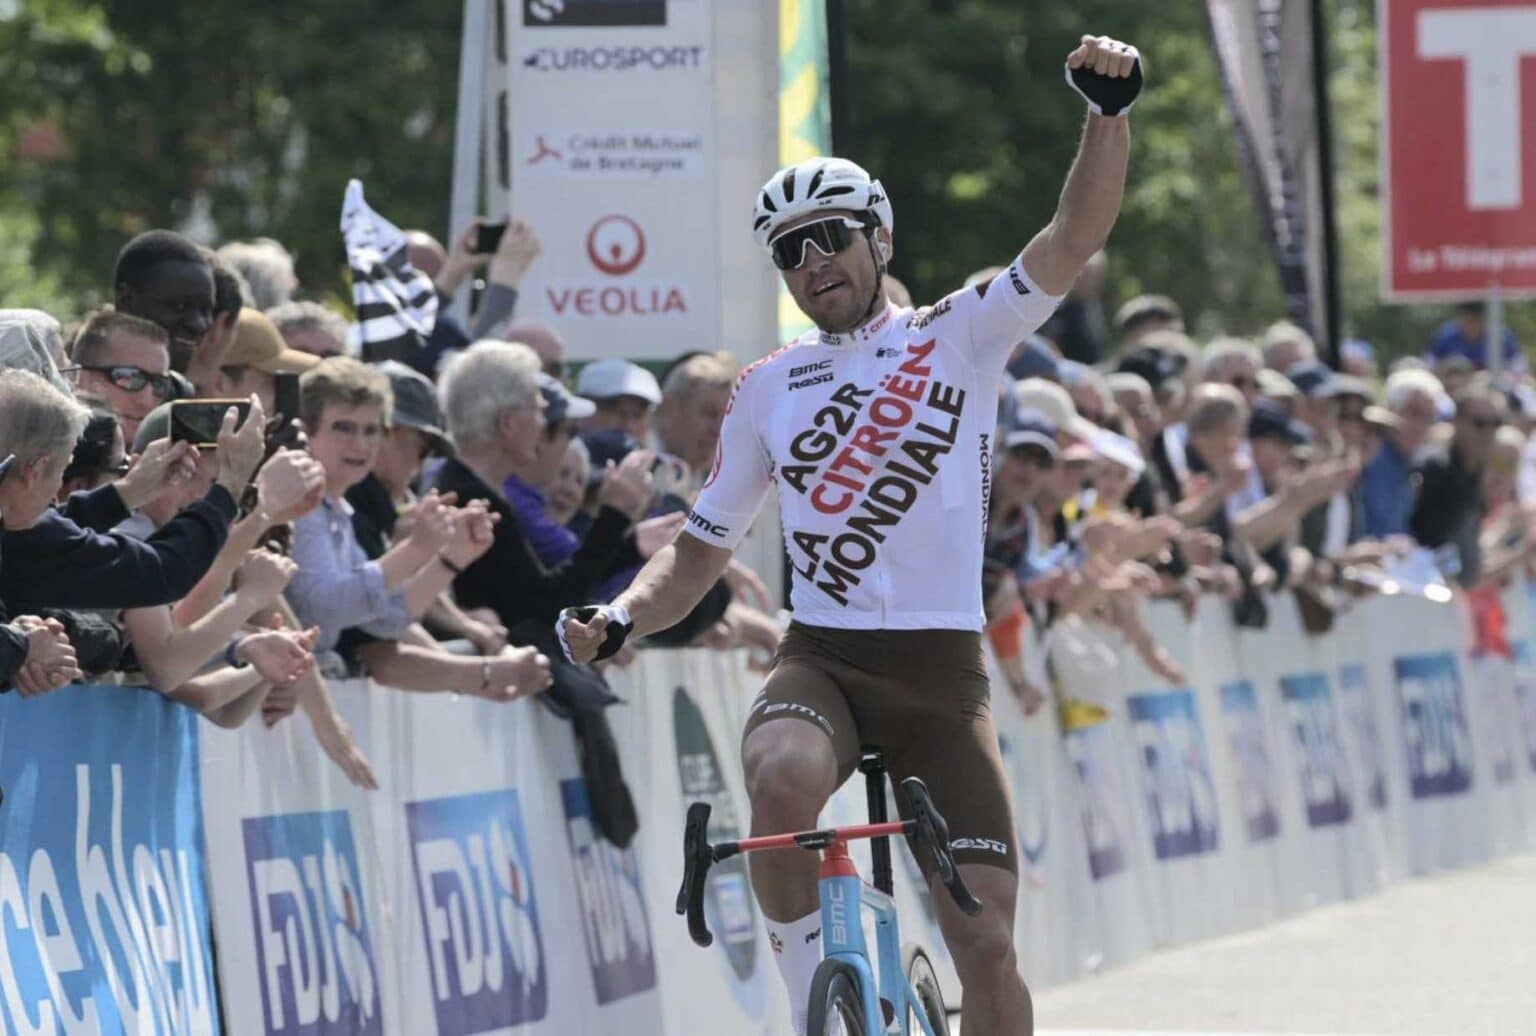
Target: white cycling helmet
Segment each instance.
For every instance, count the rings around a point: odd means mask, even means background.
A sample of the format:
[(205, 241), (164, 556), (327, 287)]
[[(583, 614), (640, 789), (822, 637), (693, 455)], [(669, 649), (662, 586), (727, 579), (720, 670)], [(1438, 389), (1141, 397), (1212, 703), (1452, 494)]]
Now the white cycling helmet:
[(806, 215), (820, 210), (835, 209), (871, 214), (888, 231), (893, 230), (893, 211), (883, 186), (858, 165), (846, 159), (820, 157), (806, 160), (779, 170), (764, 185), (757, 198), (754, 210), (753, 233), (758, 244), (765, 248), (782, 227)]

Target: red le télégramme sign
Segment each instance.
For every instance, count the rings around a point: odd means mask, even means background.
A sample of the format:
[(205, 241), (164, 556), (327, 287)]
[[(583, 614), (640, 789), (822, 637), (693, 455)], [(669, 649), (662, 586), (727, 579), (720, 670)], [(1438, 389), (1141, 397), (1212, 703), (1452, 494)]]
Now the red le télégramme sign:
[(1507, 296), (1536, 296), (1536, 3), (1531, 0), (1380, 0), (1384, 130), (1384, 286), (1387, 297), (1400, 300), (1485, 297), (1495, 287)]

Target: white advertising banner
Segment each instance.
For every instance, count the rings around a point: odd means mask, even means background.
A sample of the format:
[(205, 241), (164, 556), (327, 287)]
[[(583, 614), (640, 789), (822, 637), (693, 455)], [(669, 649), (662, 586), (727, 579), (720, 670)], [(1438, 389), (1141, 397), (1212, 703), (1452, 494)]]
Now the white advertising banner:
[(520, 287), (519, 315), (548, 322), (563, 334), (571, 358), (583, 360), (619, 355), (638, 360), (667, 360), (687, 349), (715, 348), (720, 336), (717, 186), (715, 0), (526, 0), (507, 6), (509, 103), (508, 152), (512, 212), (532, 223), (544, 249)]

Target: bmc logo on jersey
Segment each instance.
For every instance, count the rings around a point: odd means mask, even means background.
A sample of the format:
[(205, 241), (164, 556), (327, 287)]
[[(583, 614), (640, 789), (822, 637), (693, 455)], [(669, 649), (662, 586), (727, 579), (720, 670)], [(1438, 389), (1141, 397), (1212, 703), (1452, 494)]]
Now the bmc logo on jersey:
[(516, 791), (509, 789), (406, 804), (406, 812), (427, 958), (431, 975), (437, 1031), (442, 1036), (468, 1036), (542, 1019), (548, 1008), (548, 984), (528, 847)]
[(656, 987), (655, 960), (643, 898), (637, 858), (631, 850), (621, 850), (596, 835), (592, 822), (592, 809), (585, 781), (573, 778), (560, 783), (577, 893), (583, 917), (583, 935), (598, 1003), (603, 1005)]
[(249, 877), (263, 1008), (263, 1031), (272, 1036), (311, 1036), (340, 1031), (361, 1034), (382, 1034), (377, 965), (373, 957), (356, 850), (348, 817), (344, 810), (252, 818), (242, 822)]

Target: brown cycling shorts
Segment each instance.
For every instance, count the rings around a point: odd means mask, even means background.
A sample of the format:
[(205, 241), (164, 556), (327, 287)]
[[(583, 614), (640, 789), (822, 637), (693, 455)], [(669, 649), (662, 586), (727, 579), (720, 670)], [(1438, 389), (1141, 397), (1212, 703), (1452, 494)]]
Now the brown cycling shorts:
[(958, 630), (843, 630), (792, 623), (780, 644), (772, 670), (747, 719), (743, 740), (764, 723), (793, 718), (815, 726), (829, 738), (839, 766), (839, 786), (856, 770), (864, 745), (880, 748), (894, 783), (913, 775), (925, 781), (937, 809), (946, 818), (956, 861), (1002, 867), (1018, 875), (1017, 849), (1009, 797), (991, 711), (980, 634)]

